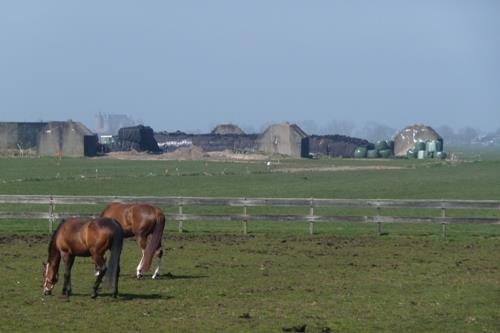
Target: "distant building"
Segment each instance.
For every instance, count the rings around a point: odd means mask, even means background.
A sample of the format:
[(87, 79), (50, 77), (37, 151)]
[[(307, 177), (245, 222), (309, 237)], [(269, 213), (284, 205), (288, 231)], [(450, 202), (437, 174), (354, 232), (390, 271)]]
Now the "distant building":
[(212, 130), (211, 134), (224, 135), (241, 135), (245, 134), (243, 130), (237, 126), (232, 124), (220, 124), (222, 125), (218, 125)]
[(414, 124), (416, 125), (409, 126), (400, 131), (394, 138), (394, 155), (398, 157), (406, 156), (408, 150), (414, 148), (416, 143), (420, 141), (441, 141), (441, 146), (442, 148), (443, 139), (432, 127), (421, 124)]
[(200, 148), (206, 152), (223, 151), (227, 150), (237, 153), (251, 153), (257, 151), (257, 134), (189, 134), (178, 131), (176, 132), (156, 132), (154, 135), (159, 147), (165, 152), (171, 152), (183, 147), (188, 147), (195, 146)]
[(280, 124), (275, 124), (268, 127), (258, 138), (258, 150), (270, 154), (280, 154), (298, 158), (302, 157), (302, 141), (307, 135), (297, 124), (282, 123)]
[(340, 157), (349, 158), (354, 157), (355, 148), (362, 147), (368, 148), (373, 147), (373, 144), (366, 140), (342, 135), (312, 135), (303, 139), (302, 157), (309, 157), (319, 155), (333, 157)]
[(95, 156), (97, 152), (98, 140), (97, 135), (93, 133), (81, 123), (72, 121), (58, 122), (6, 122), (0, 123), (0, 153), (5, 154), (13, 154), (43, 156), (68, 156), (72, 157), (89, 156)]

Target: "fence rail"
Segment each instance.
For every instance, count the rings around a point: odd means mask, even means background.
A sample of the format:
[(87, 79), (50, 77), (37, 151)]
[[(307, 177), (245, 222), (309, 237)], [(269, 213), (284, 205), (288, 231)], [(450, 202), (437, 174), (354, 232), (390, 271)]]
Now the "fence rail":
[[(56, 205), (98, 205), (107, 204), (114, 201), (123, 202), (143, 202), (163, 206), (174, 206), (178, 208), (178, 214), (168, 214), (167, 218), (178, 222), (181, 233), (183, 221), (243, 221), (243, 230), (246, 234), (248, 221), (291, 222), (309, 222), (310, 226), (309, 231), (313, 233), (314, 223), (341, 222), (357, 222), (376, 223), (380, 233), (381, 223), (426, 223), (443, 224), (443, 233), (446, 233), (446, 224), (500, 224), (500, 218), (454, 217), (446, 216), (446, 209), (467, 210), (500, 210), (500, 201), (490, 200), (401, 200), (379, 199), (325, 199), (303, 198), (213, 198), (191, 197), (140, 197), (118, 196), (54, 196), (32, 195), (0, 195), (0, 204), (33, 204), (48, 205), (48, 212), (0, 212), (0, 219), (48, 219), (50, 233), (54, 221), (62, 217), (76, 215), (83, 217), (97, 216), (99, 214), (82, 214), (55, 212)], [(247, 207), (309, 207), (309, 215), (266, 215), (248, 214)], [(184, 214), (182, 209), (186, 206), (223, 206), (242, 207), (242, 214), (226, 214), (222, 215), (206, 214)], [(404, 217), (381, 215), (382, 208), (397, 209), (441, 209), (441, 217)], [(314, 208), (340, 208), (363, 209), (375, 209), (376, 213), (371, 216), (345, 216), (315, 215)]]

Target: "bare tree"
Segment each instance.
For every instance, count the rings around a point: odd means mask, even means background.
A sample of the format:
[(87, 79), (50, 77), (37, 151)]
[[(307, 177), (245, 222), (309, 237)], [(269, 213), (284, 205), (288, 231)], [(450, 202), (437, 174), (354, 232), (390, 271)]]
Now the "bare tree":
[(345, 120), (333, 120), (327, 124), (324, 128), (322, 128), (321, 132), (325, 134), (337, 134), (349, 136), (352, 136), (353, 132), (355, 128), (355, 124), (351, 121)]
[(396, 129), (386, 125), (373, 122), (369, 122), (364, 125), (360, 132), (358, 132), (357, 136), (368, 140), (373, 142), (374, 141), (392, 139), (396, 132)]

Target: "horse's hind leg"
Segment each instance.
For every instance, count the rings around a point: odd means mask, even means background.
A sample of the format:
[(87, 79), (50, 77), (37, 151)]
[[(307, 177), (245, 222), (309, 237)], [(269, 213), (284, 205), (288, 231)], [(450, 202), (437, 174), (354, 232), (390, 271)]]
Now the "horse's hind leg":
[(153, 275), (152, 276), (153, 279), (155, 279), (159, 278), (160, 272), (161, 258), (162, 260), (163, 251), (160, 243), (160, 246), (155, 253), (155, 257), (156, 255), (158, 259), (157, 262), (157, 267), (155, 270)]
[(142, 251), (142, 256), (140, 261), (136, 269), (136, 275), (137, 279), (141, 279), (143, 277), (142, 272), (143, 263), (144, 259), (144, 252), (146, 247), (147, 241), (146, 237), (138, 236), (137, 239), (138, 244), (140, 247)]
[(64, 281), (62, 293), (65, 296), (69, 297), (71, 294), (72, 289), (71, 284), (71, 271), (75, 258), (74, 256), (68, 255), (63, 255), (63, 258), (65, 265)]
[(93, 289), (92, 298), (96, 298), (97, 296), (97, 292), (100, 284), (105, 274), (107, 269), (105, 265), (105, 260), (103, 256), (93, 256), (94, 261), (98, 270), (96, 280)]
[(142, 250), (142, 256), (140, 261), (136, 269), (136, 275), (137, 279), (141, 279), (143, 277), (142, 273), (142, 269), (144, 258), (144, 250)]
[(112, 293), (112, 297), (115, 298), (118, 296), (118, 285), (120, 273), (120, 265), (118, 265), (117, 270), (116, 280), (114, 285), (114, 289)]

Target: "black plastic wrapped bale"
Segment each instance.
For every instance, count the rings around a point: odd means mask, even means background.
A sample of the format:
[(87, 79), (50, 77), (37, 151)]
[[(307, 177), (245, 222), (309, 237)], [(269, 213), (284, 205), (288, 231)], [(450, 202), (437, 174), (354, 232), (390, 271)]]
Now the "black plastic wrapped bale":
[(154, 133), (152, 128), (146, 126), (140, 125), (137, 126), (121, 128), (118, 133), (118, 137), (117, 144), (119, 150), (127, 151), (131, 150), (153, 152), (151, 153), (156, 153), (160, 152), (156, 139), (154, 137)]

